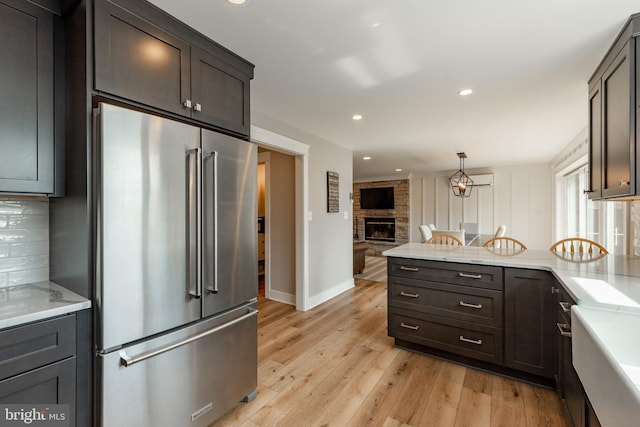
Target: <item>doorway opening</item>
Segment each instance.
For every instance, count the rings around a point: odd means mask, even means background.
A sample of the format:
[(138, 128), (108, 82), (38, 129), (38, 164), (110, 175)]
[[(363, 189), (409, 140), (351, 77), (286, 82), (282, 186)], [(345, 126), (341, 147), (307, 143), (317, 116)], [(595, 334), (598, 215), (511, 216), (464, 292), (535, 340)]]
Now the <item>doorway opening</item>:
[[(259, 147), (258, 164), (258, 266), (264, 280), (264, 298), (295, 305), (296, 301), (296, 234), (295, 217), (296, 213), (295, 168), (295, 156)], [(264, 224), (260, 233), (261, 223)]]
[[(271, 163), (265, 166), (265, 286), (265, 293), (269, 291), (269, 298), (295, 305), (297, 310), (305, 311), (309, 308), (308, 251), (308, 243), (309, 227), (307, 219), (308, 205), (308, 158), (309, 146), (300, 142), (255, 126), (251, 126), (251, 141), (256, 143), (260, 147), (260, 151), (271, 151)], [(291, 182), (293, 186), (293, 216), (290, 220), (290, 224), (293, 228), (293, 249), (289, 261), (293, 263), (293, 293), (281, 292), (280, 285), (275, 283), (275, 278), (272, 273), (275, 272), (276, 261), (283, 257), (279, 250), (275, 252), (275, 236), (271, 235), (269, 231), (274, 226), (270, 222), (280, 218), (278, 208), (272, 201), (276, 187), (269, 191), (269, 182), (276, 170), (273, 164), (273, 153), (288, 156), (293, 163), (293, 178)]]

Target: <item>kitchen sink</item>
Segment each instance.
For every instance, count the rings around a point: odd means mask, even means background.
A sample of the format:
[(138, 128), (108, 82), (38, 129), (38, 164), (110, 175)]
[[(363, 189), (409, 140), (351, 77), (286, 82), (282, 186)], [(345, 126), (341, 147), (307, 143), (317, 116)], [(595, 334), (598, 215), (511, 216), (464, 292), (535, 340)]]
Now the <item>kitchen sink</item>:
[(574, 305), (572, 309), (572, 338), (573, 364), (602, 426), (637, 426), (640, 418), (640, 315), (631, 313), (578, 306)]

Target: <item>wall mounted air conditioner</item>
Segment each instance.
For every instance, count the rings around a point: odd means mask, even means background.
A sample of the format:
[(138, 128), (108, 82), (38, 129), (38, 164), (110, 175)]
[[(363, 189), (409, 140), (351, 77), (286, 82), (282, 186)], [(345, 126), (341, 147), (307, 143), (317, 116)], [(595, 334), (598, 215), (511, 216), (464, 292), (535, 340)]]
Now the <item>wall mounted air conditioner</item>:
[(491, 186), (493, 185), (494, 175), (492, 174), (481, 174), (479, 175), (470, 175), (470, 177), (473, 181), (473, 185), (474, 187), (481, 186)]

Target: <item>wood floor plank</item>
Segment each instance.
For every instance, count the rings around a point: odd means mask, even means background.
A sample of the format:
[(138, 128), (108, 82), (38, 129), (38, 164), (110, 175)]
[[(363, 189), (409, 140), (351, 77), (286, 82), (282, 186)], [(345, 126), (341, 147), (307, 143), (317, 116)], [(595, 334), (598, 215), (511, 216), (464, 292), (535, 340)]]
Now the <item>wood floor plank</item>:
[(474, 391), (491, 395), (493, 388), (493, 379), (498, 377), (494, 375), (489, 374), (485, 372), (472, 369), (467, 369), (463, 386), (464, 387)]
[(522, 387), (525, 404), (525, 409), (527, 424), (528, 427), (534, 427), (547, 426), (545, 427), (565, 426), (565, 421), (562, 414), (559, 401), (555, 393), (551, 390), (539, 388), (523, 383)]
[(492, 398), (490, 394), (486, 394), (463, 386), (458, 405), (454, 426), (457, 427), (490, 427), (491, 417), (491, 410)]
[(268, 359), (267, 359), (259, 363), (258, 370), (258, 384), (264, 384), (268, 386), (274, 381), (273, 377), (278, 377), (284, 368), (284, 366), (278, 362)]
[(522, 384), (514, 380), (496, 376), (493, 376), (492, 410), (491, 427), (524, 427), (527, 425), (524, 398), (522, 388)]
[[(354, 415), (362, 405), (370, 392), (375, 386), (395, 357), (402, 350), (396, 349), (391, 350), (380, 348), (373, 342), (368, 344), (372, 352), (358, 364), (357, 368), (349, 376), (345, 376), (339, 387), (325, 402), (324, 410), (312, 421), (311, 426), (339, 425), (347, 425)], [(379, 342), (385, 342), (386, 328), (382, 325), (373, 336)]]
[(466, 368), (461, 366), (449, 363), (442, 363), (439, 373), (426, 405), (420, 419), (418, 425), (441, 427), (454, 426), (455, 421), (461, 394), (464, 383)]
[(392, 338), (387, 336), (387, 283), (356, 279), (354, 288), (307, 312), (299, 312), (287, 305), (259, 298), (258, 381), (258, 396), (251, 402), (240, 405), (209, 427), (332, 426), (340, 427), (383, 426), (393, 427), (452, 426), (489, 426), (566, 427), (558, 399), (554, 392), (394, 347)]
[(215, 423), (216, 427), (225, 427), (252, 426), (256, 425), (251, 419), (251, 417), (277, 395), (277, 393), (264, 386), (258, 384), (258, 393), (255, 399), (249, 403), (243, 404), (241, 408), (231, 411)]
[(413, 353), (402, 351), (395, 357), (385, 373), (380, 379), (363, 404), (350, 421), (348, 425), (359, 426), (376, 426), (383, 425), (387, 419), (390, 412), (398, 401), (401, 391), (408, 379), (411, 371), (410, 367), (414, 362), (415, 358), (420, 356)]
[[(304, 425), (311, 425), (318, 415), (312, 410), (315, 404), (313, 400), (324, 402), (325, 409), (339, 398), (337, 391), (347, 386), (354, 377), (362, 378), (363, 367), (367, 367), (374, 359), (379, 357), (379, 353), (374, 348), (384, 330), (380, 322), (373, 322), (368, 320), (361, 323), (358, 328), (351, 328), (350, 332), (355, 332), (348, 341), (352, 347), (343, 353), (342, 358), (333, 362), (331, 366), (331, 374), (322, 379), (316, 386), (311, 395), (307, 398), (285, 417), (284, 422), (296, 420)], [(374, 311), (368, 311), (365, 316), (370, 317), (380, 316)], [(332, 419), (332, 423), (337, 422)]]
[(442, 368), (443, 362), (430, 357), (419, 355), (413, 358), (414, 363), (411, 367), (411, 374), (403, 388), (395, 405), (388, 415), (404, 424), (413, 425), (417, 425), (423, 413), (426, 400), (431, 394), (439, 373)]

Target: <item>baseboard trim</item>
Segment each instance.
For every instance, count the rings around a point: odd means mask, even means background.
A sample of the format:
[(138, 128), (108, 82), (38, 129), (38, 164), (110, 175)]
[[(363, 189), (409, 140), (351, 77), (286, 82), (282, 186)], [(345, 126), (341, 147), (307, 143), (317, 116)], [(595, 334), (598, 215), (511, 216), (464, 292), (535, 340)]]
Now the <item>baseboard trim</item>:
[(294, 294), (290, 294), (282, 291), (271, 290), (265, 297), (268, 299), (294, 306), (296, 305), (296, 298)]
[(353, 277), (350, 279), (329, 289), (324, 291), (319, 294), (309, 298), (308, 301), (307, 310), (311, 309), (329, 300), (354, 287), (355, 286)]

